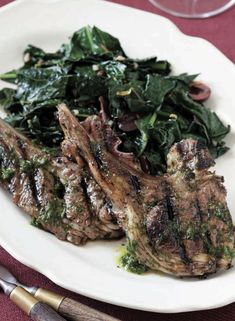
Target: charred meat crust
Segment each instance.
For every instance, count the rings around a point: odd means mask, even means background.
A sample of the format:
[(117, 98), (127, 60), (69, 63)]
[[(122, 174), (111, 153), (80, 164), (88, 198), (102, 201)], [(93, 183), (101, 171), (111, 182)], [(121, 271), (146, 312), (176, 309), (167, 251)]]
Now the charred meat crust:
[[(228, 268), (231, 264), (232, 256), (227, 255), (234, 250), (234, 237), (231, 218), (226, 205), (226, 194), (220, 178), (209, 172), (209, 168), (214, 162), (203, 142), (190, 139), (183, 140), (172, 147), (168, 155), (168, 173), (158, 177), (151, 177), (145, 174), (132, 164), (117, 158), (109, 149), (107, 136), (110, 132), (98, 117), (94, 116), (89, 121), (89, 130), (84, 129), (64, 104), (58, 107), (59, 120), (67, 141), (73, 142), (77, 147), (81, 156), (86, 163), (92, 176), (100, 187), (111, 205), (112, 211), (121, 227), (125, 232), (129, 240), (133, 245), (135, 255), (140, 262), (153, 269), (180, 276), (199, 276), (213, 273), (220, 268)], [(100, 147), (98, 155), (94, 151), (93, 145)], [(215, 226), (219, 228), (220, 234), (216, 233)]]
[[(215, 164), (215, 163), (208, 150), (204, 141), (200, 140), (195, 141), (191, 140), (184, 140), (175, 144), (171, 149), (171, 156), (173, 163), (168, 165), (168, 169), (175, 170), (173, 169), (185, 171), (190, 170), (196, 170), (200, 171), (201, 170), (208, 169)], [(175, 167), (174, 164), (176, 165), (176, 169)]]
[(43, 228), (53, 233), (59, 238), (80, 245), (89, 240), (121, 237), (124, 231), (132, 245), (133, 251), (138, 261), (152, 269), (179, 276), (203, 276), (221, 269), (230, 268), (234, 251), (234, 231), (231, 217), (226, 202), (226, 193), (222, 178), (209, 171), (214, 162), (203, 142), (190, 139), (183, 140), (172, 147), (168, 155), (168, 172), (161, 176), (153, 177), (142, 172), (131, 157), (125, 157), (113, 152), (108, 143), (113, 134), (107, 124), (97, 116), (91, 117), (84, 126), (80, 124), (64, 104), (58, 107), (59, 120), (65, 135), (65, 139), (62, 145), (62, 152), (64, 156), (54, 159), (36, 147), (27, 139), (12, 128), (0, 120), (0, 184), (11, 193), (15, 203), (26, 212), (35, 218)]
[[(83, 244), (89, 239), (117, 238), (124, 234), (112, 216), (106, 215), (104, 220), (104, 211), (102, 211), (102, 220), (100, 214), (101, 208), (94, 209), (89, 207), (90, 198), (84, 199), (84, 195), (87, 187), (84, 185), (84, 190), (80, 191), (79, 186), (84, 179), (84, 175), (90, 176), (86, 169), (82, 169), (82, 160), (79, 165), (63, 157), (58, 157), (54, 159), (36, 147), (26, 138), (1, 120), (0, 121), (0, 184), (10, 192), (16, 205), (17, 205), (36, 220), (37, 225), (54, 234), (60, 239), (69, 241), (75, 244)], [(73, 145), (69, 143), (68, 149), (73, 150)], [(102, 195), (99, 196), (103, 202)], [(104, 202), (103, 207), (107, 206)]]

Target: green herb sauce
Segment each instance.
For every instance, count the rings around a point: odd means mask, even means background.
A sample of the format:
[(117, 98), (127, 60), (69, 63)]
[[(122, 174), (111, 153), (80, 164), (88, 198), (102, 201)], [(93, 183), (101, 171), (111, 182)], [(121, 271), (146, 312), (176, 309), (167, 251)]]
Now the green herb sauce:
[(129, 241), (128, 242), (125, 246), (124, 244), (119, 247), (118, 249), (118, 253), (119, 253), (116, 259), (116, 262), (118, 267), (122, 267), (125, 270), (131, 273), (138, 274), (142, 274), (148, 271), (148, 268), (144, 265), (140, 263), (139, 262), (135, 256), (133, 250), (135, 246)]
[(33, 169), (44, 168), (48, 165), (49, 161), (47, 157), (36, 157), (36, 156), (31, 160), (21, 160), (20, 163), (20, 169), (22, 172), (29, 173), (33, 171), (35, 170)]
[(34, 217), (31, 221), (30, 223), (31, 225), (40, 229), (43, 229), (43, 226), (42, 225), (37, 218)]
[(58, 225), (61, 223), (63, 216), (64, 218), (65, 211), (61, 201), (56, 199), (55, 199), (48, 204), (46, 208), (44, 208), (40, 211), (39, 222), (41, 221), (54, 225)]
[(0, 179), (3, 180), (9, 181), (13, 176), (15, 172), (13, 169), (7, 168), (9, 169), (1, 169), (0, 172)]

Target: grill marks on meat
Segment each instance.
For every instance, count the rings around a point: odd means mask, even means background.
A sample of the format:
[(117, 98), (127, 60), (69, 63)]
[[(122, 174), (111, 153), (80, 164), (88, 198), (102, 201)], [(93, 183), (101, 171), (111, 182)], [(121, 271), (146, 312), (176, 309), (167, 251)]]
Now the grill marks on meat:
[[(59, 239), (65, 239), (66, 231), (66, 227), (62, 221), (62, 216), (63, 212), (62, 201), (53, 193), (54, 179), (53, 169), (49, 166), (40, 166), (38, 162), (41, 160), (48, 161), (48, 156), (32, 145), (32, 143), (0, 119), (0, 138), (1, 142), (7, 142), (7, 146), (2, 144), (0, 145), (4, 151), (1, 155), (1, 159), (4, 152), (6, 158), (11, 159), (14, 166), (9, 177), (5, 178), (1, 177), (1, 183), (12, 195), (14, 203), (30, 215), (38, 220), (38, 221), (43, 228), (55, 234)], [(2, 162), (1, 165), (1, 173), (3, 173), (4, 169)], [(37, 161), (38, 165), (34, 166)]]
[[(86, 234), (88, 239), (107, 238), (111, 239), (118, 238), (124, 234), (117, 223), (116, 218), (112, 216), (108, 209), (108, 204), (103, 192), (91, 175), (87, 166), (79, 155), (76, 145), (70, 142), (65, 140), (62, 145), (62, 151), (70, 158), (70, 162), (66, 161), (66, 159), (60, 164), (61, 170), (61, 174), (66, 176), (61, 177), (62, 181), (66, 181), (66, 186), (68, 186), (68, 190), (65, 196), (65, 201), (70, 203), (72, 206), (72, 210), (78, 218), (77, 225), (82, 226), (86, 226), (85, 236)], [(72, 177), (67, 170), (67, 175), (65, 163), (69, 164), (70, 170), (73, 166)], [(70, 212), (66, 211), (67, 218)], [(79, 230), (78, 226), (74, 228)], [(76, 163), (72, 162), (76, 160)], [(74, 193), (75, 189), (77, 193)]]
[(142, 172), (135, 162), (132, 154), (129, 160), (125, 157), (117, 157), (110, 147), (110, 138), (113, 134), (110, 128), (97, 116), (89, 117), (84, 125), (80, 124), (64, 104), (58, 107), (60, 123), (65, 135), (65, 139), (61, 147), (63, 156), (54, 159), (34, 146), (31, 142), (0, 119), (0, 184), (10, 192), (15, 203), (39, 222), (47, 230), (55, 234), (59, 239), (66, 240), (75, 244), (84, 244), (87, 240), (117, 238), (125, 232), (139, 261), (153, 269), (180, 276), (192, 276), (203, 275), (230, 267), (234, 248), (234, 236), (232, 220), (226, 202), (226, 193), (222, 178), (209, 171), (214, 162), (205, 146), (202, 142), (189, 139), (181, 141), (172, 147), (168, 156), (168, 171), (164, 176), (152, 177)]
[[(2, 132), (0, 136), (0, 152), (1, 176), (1, 183), (12, 195), (13, 201), (23, 208), (33, 217), (37, 211), (37, 206), (36, 202), (33, 197), (34, 192), (32, 190), (30, 181), (27, 175), (23, 171), (19, 171), (20, 163), (24, 159), (17, 143), (16, 146), (12, 145), (12, 140), (7, 130)], [(1, 129), (1, 133), (2, 131), (2, 124), (0, 122)]]
[[(65, 217), (63, 221), (69, 225), (67, 240), (75, 244), (84, 244), (89, 239), (91, 240), (109, 238), (118, 238), (122, 233), (119, 226), (113, 222), (113, 219), (109, 214), (105, 222), (102, 218), (103, 212), (102, 206), (105, 207), (104, 199), (103, 195), (97, 195), (97, 187), (95, 182), (92, 182), (92, 178), (89, 178), (89, 174), (84, 167), (83, 172), (81, 176), (81, 168), (76, 164), (64, 159), (64, 161), (60, 163), (60, 169), (58, 172), (60, 179), (65, 183), (65, 196), (64, 196), (66, 212)], [(95, 196), (100, 200), (100, 204), (95, 208), (93, 204)]]
[[(214, 272), (220, 268), (226, 269), (231, 266), (232, 255), (228, 255), (234, 251), (234, 235), (231, 217), (226, 202), (226, 192), (221, 178), (212, 173), (208, 169), (214, 162), (204, 144), (190, 139), (184, 140), (174, 145), (168, 156), (168, 173), (159, 177), (152, 177), (121, 161), (112, 155), (108, 149), (106, 139), (107, 128), (96, 115), (91, 119), (89, 130), (83, 128), (65, 105), (60, 105), (58, 109), (60, 124), (67, 140), (74, 146), (72, 155), (75, 160), (77, 152), (86, 163), (93, 177), (111, 204), (113, 214), (131, 242), (137, 259), (142, 263), (153, 269), (180, 276), (190, 276), (203, 275)], [(99, 162), (97, 162), (97, 147), (99, 151)]]
[(133, 186), (134, 190), (138, 193), (140, 190), (140, 184), (137, 176), (131, 174), (130, 177), (130, 181)]
[[(209, 259), (214, 262), (215, 270), (218, 268), (228, 268), (231, 263), (231, 257), (227, 254), (234, 251), (234, 237), (232, 219), (226, 201), (226, 191), (223, 182), (223, 178), (216, 175), (205, 168), (205, 164), (209, 165), (213, 164), (208, 151), (205, 147), (203, 152), (203, 144), (192, 140), (187, 140), (183, 142), (185, 151), (191, 153), (190, 162), (190, 170), (192, 173), (191, 177), (195, 177), (189, 180), (187, 174), (189, 167), (185, 168), (185, 164), (181, 167), (181, 156), (178, 151), (180, 142), (172, 148), (168, 158), (168, 165), (171, 181), (178, 193), (178, 202), (180, 208), (185, 208), (185, 204), (191, 204), (195, 210), (186, 212), (185, 215), (181, 215), (181, 225), (188, 226), (187, 220), (193, 222), (191, 229), (192, 232), (189, 238), (191, 242), (185, 241), (190, 251), (192, 240), (196, 239), (200, 250), (198, 254), (193, 259), (197, 262), (205, 261)], [(172, 167), (172, 162), (178, 164), (178, 169), (174, 164)], [(202, 160), (202, 155), (204, 155), (205, 161)]]
[[(84, 168), (84, 163), (80, 158), (80, 164), (77, 157), (77, 163), (70, 161), (65, 157), (60, 157), (56, 159), (50, 159), (49, 155), (34, 147), (31, 142), (0, 119), (0, 184), (9, 191), (12, 196), (14, 203), (35, 219), (46, 230), (54, 234), (61, 240), (67, 240), (75, 244), (83, 244), (89, 239), (117, 238), (123, 233), (113, 217), (105, 212), (106, 205), (104, 201), (103, 195), (97, 193), (97, 187), (90, 177), (88, 170)], [(101, 203), (96, 209), (88, 204), (95, 201), (84, 197), (84, 188), (89, 189), (89, 194), (93, 196), (93, 190), (97, 198), (101, 197)], [(87, 180), (86, 186), (82, 189), (82, 182)], [(39, 163), (44, 160), (42, 165)]]

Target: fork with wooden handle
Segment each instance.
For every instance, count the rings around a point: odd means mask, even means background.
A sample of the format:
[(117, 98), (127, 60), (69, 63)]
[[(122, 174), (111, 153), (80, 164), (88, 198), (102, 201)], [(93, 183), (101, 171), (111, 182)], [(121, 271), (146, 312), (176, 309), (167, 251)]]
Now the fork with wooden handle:
[[(9, 270), (0, 264), (0, 278), (5, 281), (10, 283), (13, 287), (17, 285), (20, 288), (25, 290), (29, 293), (34, 296), (35, 300), (45, 303), (50, 306), (56, 311), (60, 314), (64, 316), (68, 319), (72, 321), (121, 321), (117, 319), (96, 310), (73, 300), (44, 289), (35, 287), (29, 287), (24, 285), (19, 282)], [(57, 319), (51, 319), (34, 319), (38, 321), (43, 320), (57, 321)]]

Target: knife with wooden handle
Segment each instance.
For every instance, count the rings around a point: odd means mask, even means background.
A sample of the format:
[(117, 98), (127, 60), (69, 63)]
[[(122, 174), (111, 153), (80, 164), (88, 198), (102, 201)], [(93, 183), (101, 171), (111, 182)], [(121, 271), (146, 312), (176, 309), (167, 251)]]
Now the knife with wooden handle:
[[(64, 316), (68, 319), (72, 321), (120, 321), (120, 320), (98, 311), (85, 305), (73, 300), (44, 289), (35, 287), (29, 287), (24, 285), (19, 282), (9, 270), (4, 267), (5, 266), (0, 265), (0, 278), (5, 281), (9, 282), (13, 286), (18, 285), (23, 291), (23, 288), (35, 297), (35, 300), (45, 303), (50, 306), (56, 311), (60, 314)], [(55, 319), (36, 319), (36, 321), (45, 320), (53, 320)]]
[(17, 286), (11, 283), (9, 283), (1, 279), (0, 280), (0, 286), (3, 290), (6, 295), (10, 297), (11, 301), (12, 301), (28, 315), (30, 316), (33, 321), (66, 321), (66, 320), (50, 307), (44, 303), (40, 302), (33, 296), (20, 286)]
[(96, 310), (76, 301), (59, 295), (49, 291), (39, 288), (35, 293), (35, 297), (40, 301), (44, 302), (49, 305), (53, 307), (59, 313), (64, 316), (68, 319), (72, 321), (121, 321), (118, 319), (110, 316), (97, 310)]

